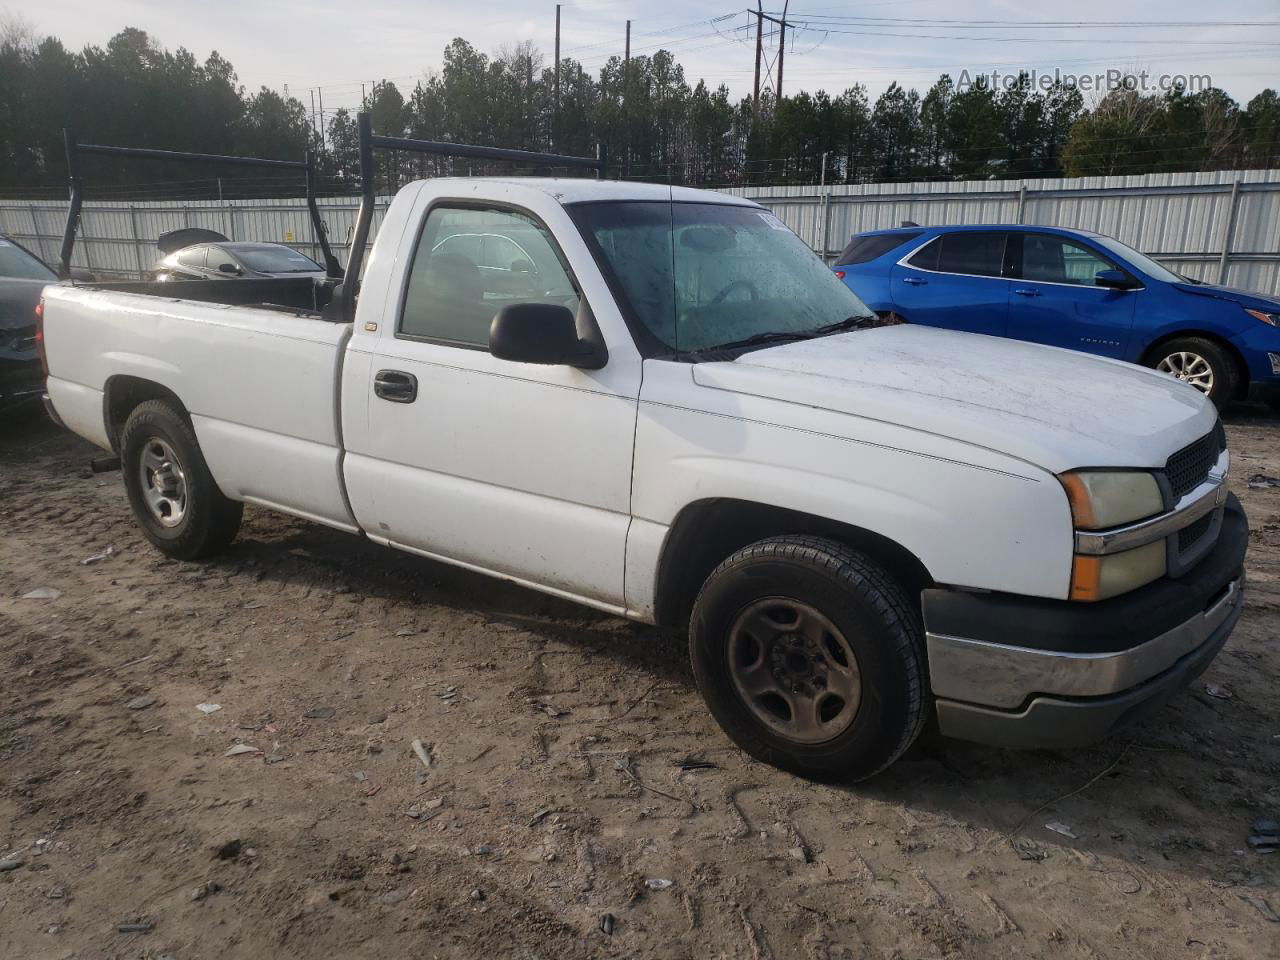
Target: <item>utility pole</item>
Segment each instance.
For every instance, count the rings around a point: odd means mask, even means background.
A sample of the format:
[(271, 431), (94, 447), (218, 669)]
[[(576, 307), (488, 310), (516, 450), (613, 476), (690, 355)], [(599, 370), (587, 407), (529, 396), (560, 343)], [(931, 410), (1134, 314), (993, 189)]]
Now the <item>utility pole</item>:
[(780, 36), (779, 49), (777, 61), (777, 73), (775, 95), (776, 102), (782, 100), (783, 76), (787, 23), (784, 9), (784, 15), (780, 23)]
[(762, 26), (763, 22), (762, 11), (762, 0), (757, 0), (759, 10), (756, 12), (757, 22), (755, 56), (755, 70), (753, 96), (753, 111), (758, 112), (759, 106), (760, 82), (760, 73), (762, 54)]
[(310, 93), (311, 107), (311, 118), (314, 134), (316, 131), (316, 118), (315, 91), (313, 87), (309, 92)]
[(779, 44), (773, 88), (775, 102), (781, 99), (785, 56), (786, 28), (793, 25), (786, 19), (789, 1), (785, 2), (781, 18), (762, 11), (762, 0), (757, 0), (758, 6), (757, 11), (747, 11), (757, 19), (755, 78), (753, 97), (754, 105), (758, 109), (761, 63), (764, 58), (763, 52), (762, 33), (763, 21), (767, 20), (779, 27)]
[[(627, 19), (626, 26), (622, 97), (623, 109), (623, 124), (627, 125), (627, 102), (630, 84), (631, 20)], [(624, 168), (623, 173), (624, 177), (629, 176), (630, 172), (630, 138), (628, 134), (625, 138), (624, 144), (623, 163)]]
[(561, 35), (561, 4), (557, 3), (556, 8), (555, 35), (554, 52), (555, 59), (554, 72), (553, 132), (555, 122), (558, 121), (558, 114), (560, 99), (560, 93), (561, 47), (560, 43)]
[(320, 138), (322, 142), (322, 150), (327, 150), (325, 127), (322, 88), (317, 87), (317, 92), (319, 101), (320, 117)]

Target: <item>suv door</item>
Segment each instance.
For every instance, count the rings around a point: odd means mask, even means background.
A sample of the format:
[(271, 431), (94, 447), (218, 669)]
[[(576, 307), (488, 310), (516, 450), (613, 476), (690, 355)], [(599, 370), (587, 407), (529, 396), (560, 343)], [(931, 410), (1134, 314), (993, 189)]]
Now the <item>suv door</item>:
[[(559, 303), (573, 310), (588, 310), (577, 277), (547, 228), (527, 213), (495, 204), (479, 206), (441, 199), (428, 208), (411, 262), (401, 272), (399, 303), (390, 304), (371, 352), (348, 369), (367, 369), (366, 423), (349, 430), (349, 451), (344, 466), (356, 515), (371, 537), (424, 554), (558, 590), (611, 607), (622, 608), (625, 544), (630, 518), (631, 473), (640, 380), (639, 360), (619, 351), (599, 371), (498, 360), (487, 349), (491, 319), (503, 305), (527, 302)], [(481, 246), (449, 239), (467, 236), (516, 236), (540, 266), (534, 291), (517, 291), (475, 260)]]
[(958, 231), (944, 233), (915, 250), (896, 264), (891, 271), (891, 288), (897, 311), (907, 322), (1000, 336), (1005, 334), (1009, 299), (1009, 281), (1003, 276), (1007, 231)]
[(1078, 240), (1057, 234), (1020, 231), (1013, 233), (1010, 246), (1009, 271), (1012, 279), (1009, 309), (1008, 336), (1015, 338), (1123, 359), (1141, 289), (1121, 290), (1096, 285), (1095, 278), (1098, 271), (1123, 269), (1099, 251)]

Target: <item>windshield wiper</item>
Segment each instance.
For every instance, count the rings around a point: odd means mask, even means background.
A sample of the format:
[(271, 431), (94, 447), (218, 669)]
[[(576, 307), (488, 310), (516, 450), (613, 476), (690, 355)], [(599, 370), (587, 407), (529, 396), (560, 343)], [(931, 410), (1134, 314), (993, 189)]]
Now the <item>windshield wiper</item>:
[[(858, 328), (877, 319), (873, 314), (852, 316), (840, 321), (802, 331), (771, 331), (759, 333), (742, 339), (707, 348), (706, 351), (728, 351), (770, 344), (811, 339)], [(700, 354), (705, 351), (693, 351)]]
[(873, 323), (878, 319), (874, 313), (865, 315), (856, 315), (834, 323), (819, 327), (809, 332), (809, 335), (815, 337), (828, 335), (849, 330), (858, 329), (866, 325)]

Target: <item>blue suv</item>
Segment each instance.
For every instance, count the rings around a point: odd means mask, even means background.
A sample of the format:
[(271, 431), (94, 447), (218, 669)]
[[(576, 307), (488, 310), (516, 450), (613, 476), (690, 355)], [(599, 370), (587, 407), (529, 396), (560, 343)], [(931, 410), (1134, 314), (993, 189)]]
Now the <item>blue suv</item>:
[(1220, 408), (1234, 399), (1262, 400), (1280, 409), (1280, 299), (1188, 280), (1113, 238), (1091, 232), (1039, 226), (987, 225), (883, 230), (854, 235), (832, 269), (872, 310), (894, 320), (1031, 341), (1129, 361), (1166, 372), (1202, 390)]

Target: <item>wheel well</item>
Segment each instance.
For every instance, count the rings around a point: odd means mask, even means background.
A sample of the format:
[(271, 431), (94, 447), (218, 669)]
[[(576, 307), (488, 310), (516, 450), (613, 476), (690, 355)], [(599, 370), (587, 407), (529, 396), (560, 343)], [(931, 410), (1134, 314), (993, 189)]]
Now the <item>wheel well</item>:
[(114, 452), (119, 453), (119, 437), (130, 414), (139, 404), (152, 400), (167, 400), (186, 416), (186, 409), (176, 394), (168, 388), (156, 382), (132, 376), (118, 375), (110, 378), (107, 382), (104, 393), (104, 420), (107, 434)]
[(684, 508), (673, 523), (661, 553), (656, 586), (655, 613), (657, 623), (665, 627), (680, 628), (686, 624), (701, 586), (718, 564), (742, 547), (768, 537), (784, 535), (812, 535), (830, 538), (862, 551), (878, 561), (915, 596), (933, 582), (925, 566), (915, 555), (890, 539), (866, 529), (826, 518), (765, 504), (731, 499), (702, 500)]
[(1145, 366), (1151, 366), (1158, 349), (1171, 341), (1191, 337), (1208, 340), (1223, 348), (1234, 364), (1237, 376), (1236, 391), (1237, 398), (1243, 397), (1247, 393), (1249, 380), (1249, 370), (1244, 357), (1236, 346), (1221, 336), (1210, 332), (1198, 330), (1179, 330), (1163, 336), (1154, 341), (1143, 351), (1140, 362)]

